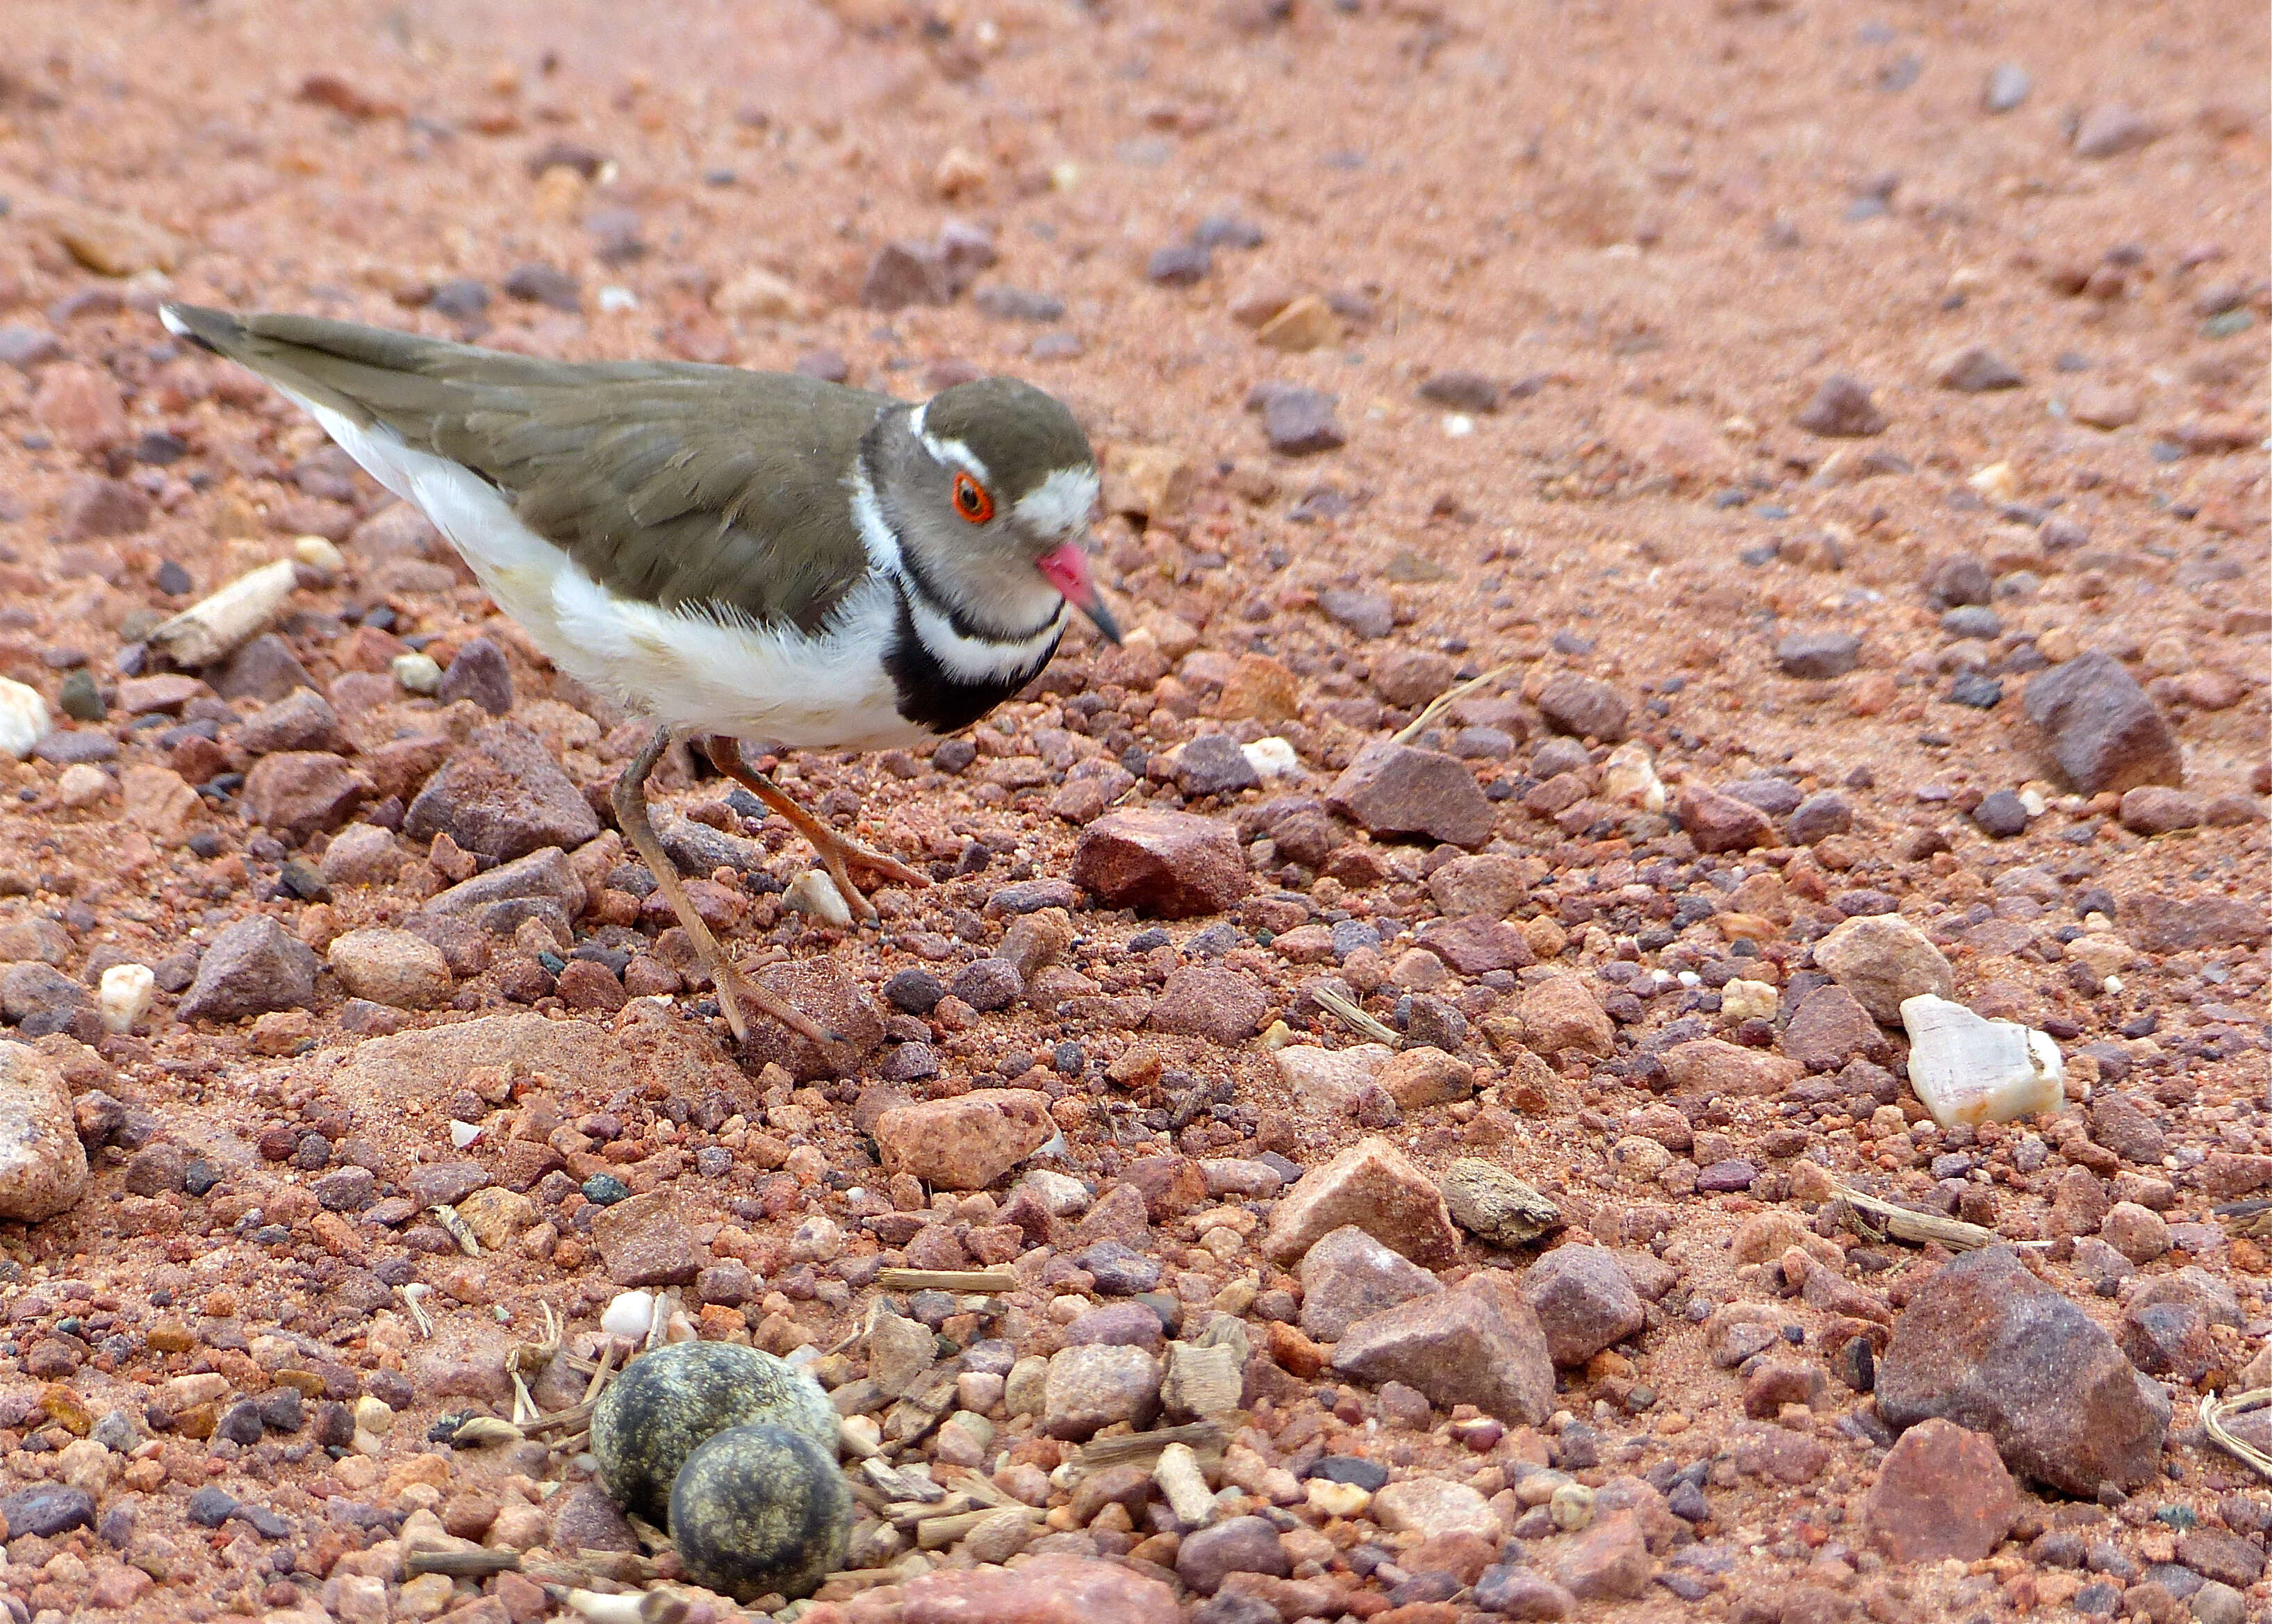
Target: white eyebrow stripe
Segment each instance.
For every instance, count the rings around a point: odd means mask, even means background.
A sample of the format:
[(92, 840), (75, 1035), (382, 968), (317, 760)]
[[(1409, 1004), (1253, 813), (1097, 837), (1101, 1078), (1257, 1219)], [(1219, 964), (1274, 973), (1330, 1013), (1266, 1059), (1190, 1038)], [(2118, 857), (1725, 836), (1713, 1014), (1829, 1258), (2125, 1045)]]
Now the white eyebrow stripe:
[(985, 464), (962, 441), (941, 438), (918, 429), (920, 439), (932, 458), (943, 466), (958, 466), (969, 473), (983, 485), (991, 485), (990, 474)]

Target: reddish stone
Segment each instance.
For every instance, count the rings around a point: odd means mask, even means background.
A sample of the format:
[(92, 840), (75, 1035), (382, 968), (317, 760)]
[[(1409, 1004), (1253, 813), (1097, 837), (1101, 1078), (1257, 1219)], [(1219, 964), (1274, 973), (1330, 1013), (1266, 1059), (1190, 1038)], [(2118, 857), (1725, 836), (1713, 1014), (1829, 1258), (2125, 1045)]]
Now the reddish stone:
[(2095, 1496), (2104, 1482), (2131, 1488), (2156, 1475), (2171, 1411), (2168, 1394), (2137, 1371), (2108, 1334), (2058, 1292), (2037, 1279), (2013, 1250), (1999, 1247), (1967, 1254), (1945, 1264), (1919, 1287), (1899, 1319), (1877, 1370), (1876, 1396), (1880, 1413), (1890, 1425), (1905, 1427), (1938, 1415), (1989, 1434), (2012, 1468), (2071, 1494)]
[(2183, 785), (2183, 754), (2169, 724), (2134, 676), (2111, 656), (2094, 649), (2030, 678), (2022, 701), (2029, 719), (2041, 730), (2049, 752), (2069, 783), (2081, 794), (2126, 791), (2143, 784)]
[(1442, 922), (1421, 935), (1416, 943), (1464, 975), (1478, 976), (1494, 970), (1518, 970), (1536, 964), (1535, 955), (1521, 931), (1503, 920), (1479, 913)]
[(1130, 907), (1155, 917), (1179, 918), (1217, 913), (1246, 895), (1250, 881), (1234, 828), (1227, 823), (1180, 812), (1137, 808), (1101, 816), (1085, 828), (1074, 854), (1072, 877), (1076, 883), (1113, 907)]
[(1595, 1521), (1560, 1557), (1556, 1565), (1555, 1578), (1568, 1592), (1582, 1600), (1635, 1599), (1647, 1592), (1655, 1569), (1638, 1517), (1632, 1512), (1619, 1512)]
[(1865, 1503), (1870, 1540), (1894, 1562), (1933, 1562), (1949, 1557), (1969, 1562), (1985, 1558), (2010, 1533), (2021, 1510), (2017, 1489), (1991, 1437), (1932, 1417), (1905, 1432), (1887, 1456)]
[(151, 498), (140, 489), (123, 481), (101, 478), (87, 478), (75, 481), (67, 490), (60, 505), (57, 522), (61, 538), (67, 543), (138, 533), (148, 527), (153, 510)]
[(1696, 782), (1683, 786), (1677, 806), (1680, 826), (1700, 853), (1738, 852), (1775, 844), (1772, 823), (1764, 813), (1748, 803)]
[(1115, 1562), (1089, 1558), (1052, 1554), (1032, 1558), (1015, 1568), (986, 1568), (940, 1571), (921, 1576), (901, 1587), (897, 1624), (1157, 1624), (1180, 1617), (1176, 1593), (1168, 1584)]
[(1426, 1294), (1352, 1324), (1334, 1349), (1334, 1368), (1374, 1384), (1401, 1381), (1445, 1410), (1465, 1402), (1511, 1425), (1542, 1426), (1555, 1406), (1553, 1366), (1535, 1313), (1506, 1270), (1484, 1270), (1471, 1276), (1454, 1291)]
[(1225, 1046), (1237, 1044), (1253, 1035), (1269, 1012), (1271, 1002), (1253, 978), (1244, 972), (1189, 964), (1171, 972), (1146, 1022), (1148, 1030), (1174, 1035), (1202, 1037)]
[(940, 1100), (911, 1104), (888, 1110), (878, 1119), (873, 1131), (886, 1173), (904, 1172), (946, 1188), (975, 1190), (988, 1187), (1056, 1133), (1046, 1095), (1029, 1090), (988, 1090)]
[(1165, 1155), (1145, 1158), (1127, 1166), (1122, 1176), (1143, 1196), (1148, 1218), (1154, 1222), (1164, 1222), (1195, 1209), (1208, 1198), (1207, 1181), (1197, 1162), (1185, 1156)]
[(254, 819), (279, 838), (295, 845), (318, 831), (336, 830), (350, 820), (370, 786), (340, 756), (325, 752), (293, 750), (264, 756), (252, 765), (243, 788), (244, 802)]
[(1355, 1224), (1413, 1261), (1431, 1266), (1448, 1262), (1457, 1254), (1458, 1238), (1441, 1195), (1433, 1182), (1385, 1139), (1369, 1138), (1305, 1173), (1280, 1200), (1262, 1246), (1266, 1253), (1282, 1263), (1293, 1263), (1325, 1235), (1346, 1224)]
[(1328, 801), (1374, 834), (1422, 834), (1458, 846), (1479, 846), (1489, 836), (1496, 816), (1467, 764), (1447, 755), (1378, 740), (1365, 745), (1328, 791)]
[(692, 1233), (678, 1216), (669, 1196), (657, 1192), (631, 1197), (600, 1210), (594, 1217), (592, 1232), (609, 1279), (623, 1286), (691, 1284), (700, 1269)]

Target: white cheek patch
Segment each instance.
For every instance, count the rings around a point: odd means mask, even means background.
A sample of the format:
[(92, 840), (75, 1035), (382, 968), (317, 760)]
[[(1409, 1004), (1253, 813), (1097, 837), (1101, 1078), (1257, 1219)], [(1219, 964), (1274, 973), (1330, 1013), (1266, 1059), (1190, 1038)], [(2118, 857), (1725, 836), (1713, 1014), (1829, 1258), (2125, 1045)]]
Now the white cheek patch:
[(1044, 536), (1072, 536), (1086, 524), (1099, 494), (1099, 479), (1095, 468), (1087, 466), (1056, 469), (1016, 503), (1015, 510), (1022, 526), (1031, 533)]

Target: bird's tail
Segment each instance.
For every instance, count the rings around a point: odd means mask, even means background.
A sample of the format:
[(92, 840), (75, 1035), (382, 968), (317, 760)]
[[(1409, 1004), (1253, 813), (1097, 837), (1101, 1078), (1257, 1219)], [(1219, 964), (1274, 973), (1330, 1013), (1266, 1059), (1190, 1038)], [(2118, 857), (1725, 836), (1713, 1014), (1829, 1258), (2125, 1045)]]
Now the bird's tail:
[(380, 422), (401, 429), (468, 403), (468, 392), (481, 387), (470, 375), (476, 363), (483, 369), (482, 384), (511, 384), (524, 371), (532, 384), (559, 369), (557, 363), (480, 350), (400, 332), (300, 315), (262, 313), (246, 316), (177, 302), (161, 305), (159, 317), (169, 332), (258, 373), (302, 402), (332, 408), (361, 428)]

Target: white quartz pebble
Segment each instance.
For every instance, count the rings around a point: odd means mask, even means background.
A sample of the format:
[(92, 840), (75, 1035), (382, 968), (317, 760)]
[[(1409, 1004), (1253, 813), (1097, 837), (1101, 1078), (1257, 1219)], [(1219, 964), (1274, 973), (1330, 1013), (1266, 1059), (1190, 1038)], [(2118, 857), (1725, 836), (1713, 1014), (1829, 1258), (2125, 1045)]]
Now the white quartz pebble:
[(2009, 1121), (2059, 1108), (2064, 1102), (2064, 1063), (2055, 1041), (2045, 1033), (2014, 1022), (1985, 1019), (1963, 1005), (1927, 994), (1903, 999), (1899, 1009), (1911, 1043), (1909, 1064), (1910, 1084), (1932, 1117), (1943, 1128)]

